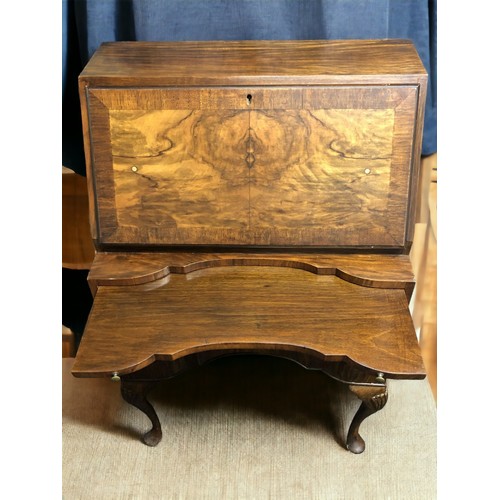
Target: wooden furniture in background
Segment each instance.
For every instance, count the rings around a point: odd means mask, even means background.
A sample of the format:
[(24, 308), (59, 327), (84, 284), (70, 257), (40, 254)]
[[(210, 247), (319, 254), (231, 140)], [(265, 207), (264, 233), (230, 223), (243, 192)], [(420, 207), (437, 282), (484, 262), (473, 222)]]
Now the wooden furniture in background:
[(90, 197), (91, 232), (98, 252), (89, 275), (94, 304), (72, 372), (77, 377), (108, 377), (121, 382), (122, 397), (148, 415), (154, 427), (144, 437), (145, 444), (156, 445), (162, 437), (160, 421), (145, 396), (157, 381), (221, 356), (240, 354), (279, 355), (346, 383), (362, 402), (345, 439), (348, 450), (361, 454), (365, 446), (358, 429), (365, 418), (383, 407), (387, 399), (386, 378), (413, 379), (426, 377), (408, 305), (415, 284), (409, 256), (414, 230), (427, 74), (411, 42), (398, 40), (359, 41), (187, 42), (166, 43), (128, 42), (103, 44), (79, 77)]
[(74, 357), (76, 353), (75, 342), (75, 336), (71, 329), (63, 325), (62, 326), (62, 357), (65, 358), (70, 357)]
[[(62, 170), (62, 267), (71, 270), (89, 270), (95, 255), (95, 251), (90, 233), (88, 192), (86, 179), (63, 165)], [(76, 344), (74, 331), (62, 324), (62, 357), (74, 357), (76, 353)]]
[(417, 284), (413, 300), (412, 316), (418, 333), (421, 350), (429, 381), (434, 397), (437, 403), (437, 154), (422, 158), (422, 187), (420, 197), (420, 208), (415, 230), (415, 241), (410, 256), (413, 266)]
[(69, 269), (90, 269), (92, 263), (95, 255), (95, 251), (90, 233), (89, 216), (89, 206), (87, 185), (86, 178), (77, 174), (70, 169), (63, 167), (62, 170), (62, 266)]

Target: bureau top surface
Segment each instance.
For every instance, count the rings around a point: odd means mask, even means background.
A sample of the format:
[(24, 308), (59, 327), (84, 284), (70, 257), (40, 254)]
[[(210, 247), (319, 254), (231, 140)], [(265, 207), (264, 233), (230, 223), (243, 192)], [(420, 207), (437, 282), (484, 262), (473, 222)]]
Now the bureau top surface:
[(383, 40), (331, 40), (233, 41), (161, 42), (112, 42), (101, 45), (90, 60), (80, 77), (83, 81), (96, 85), (156, 85), (239, 84), (246, 85), (254, 83), (285, 84), (322, 84), (343, 83), (353, 79), (360, 81), (383, 82), (389, 78), (397, 83), (412, 80), (419, 76), (425, 76), (426, 72), (412, 42), (408, 40), (387, 39)]

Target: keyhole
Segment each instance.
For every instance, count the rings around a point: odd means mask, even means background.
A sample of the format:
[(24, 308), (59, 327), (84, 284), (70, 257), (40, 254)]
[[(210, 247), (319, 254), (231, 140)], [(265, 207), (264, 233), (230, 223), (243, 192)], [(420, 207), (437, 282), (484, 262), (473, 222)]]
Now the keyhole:
[(247, 105), (251, 105), (252, 97), (251, 93), (250, 95), (249, 93), (246, 97), (247, 101)]

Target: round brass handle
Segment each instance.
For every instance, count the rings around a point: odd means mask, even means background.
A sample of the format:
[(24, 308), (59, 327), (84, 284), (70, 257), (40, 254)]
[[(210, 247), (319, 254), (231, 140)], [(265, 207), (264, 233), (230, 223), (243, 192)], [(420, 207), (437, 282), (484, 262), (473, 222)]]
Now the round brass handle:
[(111, 378), (111, 380), (115, 382), (119, 382), (120, 380), (120, 376), (116, 373), (115, 372)]

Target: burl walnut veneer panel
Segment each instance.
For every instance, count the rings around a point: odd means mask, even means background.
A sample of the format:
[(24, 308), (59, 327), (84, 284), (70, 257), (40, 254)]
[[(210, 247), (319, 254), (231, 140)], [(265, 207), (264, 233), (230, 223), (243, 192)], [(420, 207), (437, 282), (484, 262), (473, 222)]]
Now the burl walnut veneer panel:
[(264, 89), (260, 88), (203, 90), (90, 90), (90, 123), (104, 130), (102, 145), (96, 138), (96, 160), (101, 167), (97, 190), (101, 238), (104, 243), (125, 243), (133, 241), (154, 244), (211, 244), (349, 246), (365, 245), (404, 246), (409, 183), (409, 162), (417, 93), (414, 87), (390, 88)]

